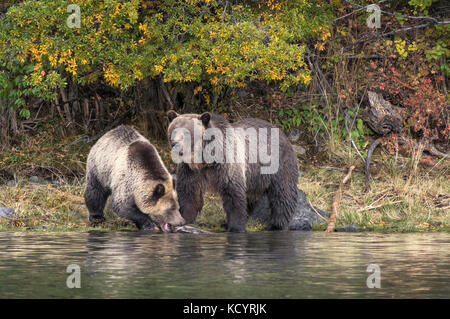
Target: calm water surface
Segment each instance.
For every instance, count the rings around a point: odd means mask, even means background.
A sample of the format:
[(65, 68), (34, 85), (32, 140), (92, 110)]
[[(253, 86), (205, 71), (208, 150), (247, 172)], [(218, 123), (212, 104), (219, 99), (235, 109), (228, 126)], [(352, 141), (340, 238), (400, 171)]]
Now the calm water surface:
[[(320, 232), (263, 232), (244, 234), (148, 234), (136, 232), (45, 233), (0, 233), (0, 298), (239, 298), (450, 298), (450, 234), (441, 233), (423, 234), (412, 234), (342, 233), (328, 234)], [(366, 271), (368, 264), (378, 264), (381, 269), (381, 289), (369, 289), (365, 282), (369, 275)], [(81, 289), (69, 289), (66, 285), (68, 274), (65, 269), (71, 264), (78, 264), (81, 270)]]

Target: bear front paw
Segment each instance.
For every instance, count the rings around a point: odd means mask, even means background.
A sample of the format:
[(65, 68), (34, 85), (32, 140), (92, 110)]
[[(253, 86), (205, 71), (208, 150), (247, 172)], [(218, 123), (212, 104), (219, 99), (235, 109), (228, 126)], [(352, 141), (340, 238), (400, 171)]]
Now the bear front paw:
[(95, 227), (96, 226), (97, 226), (102, 223), (105, 222), (105, 218), (102, 216), (97, 216), (99, 217), (94, 216), (90, 216), (89, 219), (91, 226)]

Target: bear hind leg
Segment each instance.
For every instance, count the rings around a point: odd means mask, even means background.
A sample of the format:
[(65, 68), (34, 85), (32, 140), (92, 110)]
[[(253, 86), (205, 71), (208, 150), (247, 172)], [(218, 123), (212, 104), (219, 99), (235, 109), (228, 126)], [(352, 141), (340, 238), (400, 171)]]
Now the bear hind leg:
[(236, 232), (241, 233), (246, 232), (247, 218), (247, 204), (246, 195), (243, 187), (226, 187), (222, 189), (221, 195), (223, 203), (223, 206), (227, 216), (227, 231), (232, 232)]
[(103, 211), (108, 197), (110, 194), (98, 181), (96, 177), (92, 173), (87, 179), (85, 192), (84, 194), (85, 202), (89, 212), (89, 221), (95, 225), (104, 222), (105, 220)]
[(270, 230), (288, 230), (290, 223), (295, 213), (297, 206), (298, 199), (297, 196), (296, 184), (295, 187), (282, 187), (275, 185), (268, 190), (267, 194), (270, 204), (271, 211)]

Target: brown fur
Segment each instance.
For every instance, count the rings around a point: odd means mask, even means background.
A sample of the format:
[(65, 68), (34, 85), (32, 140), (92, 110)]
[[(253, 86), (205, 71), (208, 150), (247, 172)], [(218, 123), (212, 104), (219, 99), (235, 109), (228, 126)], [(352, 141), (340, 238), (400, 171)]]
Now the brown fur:
[(185, 223), (180, 215), (176, 192), (173, 188), (172, 177), (165, 167), (153, 145), (135, 130), (131, 127), (122, 125), (105, 134), (92, 148), (89, 154), (87, 162), (85, 199), (92, 221), (102, 220), (106, 199), (111, 196), (111, 208), (120, 216), (132, 220), (139, 228), (150, 229), (154, 227), (152, 221), (161, 226), (165, 224), (179, 225)]
[[(245, 232), (247, 216), (265, 194), (269, 200), (271, 209), (271, 229), (287, 229), (294, 213), (298, 202), (297, 189), (298, 176), (297, 159), (292, 147), (284, 134), (280, 130), (279, 135), (279, 167), (276, 173), (268, 174), (261, 174), (262, 163), (249, 163), (247, 151), (245, 155), (245, 162), (229, 163), (179, 163), (177, 171), (177, 191), (181, 213), (187, 223), (193, 222), (202, 208), (203, 202), (203, 196), (205, 192), (212, 192), (220, 194), (227, 215), (228, 231)], [(185, 128), (193, 134), (194, 125), (202, 125), (204, 129), (210, 127), (219, 128), (225, 137), (226, 128), (258, 129), (267, 129), (267, 136), (269, 136), (272, 125), (265, 121), (253, 118), (245, 119), (236, 123), (230, 123), (220, 115), (205, 113), (201, 115), (195, 114), (178, 115), (170, 112), (168, 119), (172, 119), (168, 129), (168, 133), (172, 145), (177, 142), (182, 144), (182, 134), (176, 134), (176, 129)], [(245, 136), (236, 132), (229, 140), (243, 142), (248, 146), (249, 142)]]

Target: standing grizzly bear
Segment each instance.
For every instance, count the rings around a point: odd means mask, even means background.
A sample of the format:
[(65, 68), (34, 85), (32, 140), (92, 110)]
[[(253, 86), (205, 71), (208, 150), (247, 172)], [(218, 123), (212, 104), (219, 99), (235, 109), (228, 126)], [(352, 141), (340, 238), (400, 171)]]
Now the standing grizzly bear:
[[(208, 113), (179, 115), (173, 110), (167, 114), (170, 122), (168, 133), (172, 148), (172, 157), (178, 163), (176, 185), (181, 214), (187, 223), (193, 223), (203, 206), (203, 196), (206, 191), (220, 194), (227, 217), (227, 230), (233, 232), (245, 232), (248, 214), (266, 194), (270, 204), (271, 212), (270, 225), (271, 229), (287, 230), (296, 209), (298, 198), (297, 191), (298, 171), (296, 155), (285, 135), (277, 128), (265, 121), (253, 118), (245, 119), (235, 123), (230, 123), (222, 116)], [(267, 160), (267, 153), (274, 155), (269, 164)], [(225, 152), (228, 158), (222, 158)], [(268, 147), (267, 140), (271, 141)]]
[(89, 220), (93, 223), (104, 222), (103, 211), (107, 198), (111, 195), (111, 208), (118, 215), (134, 222), (139, 229), (154, 229), (154, 222), (162, 231), (169, 231), (172, 227), (184, 224), (184, 220), (180, 215), (176, 192), (173, 188), (172, 177), (167, 170), (153, 145), (134, 129), (128, 126), (121, 125), (102, 136), (92, 148), (87, 158), (85, 200), (89, 213)]

